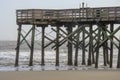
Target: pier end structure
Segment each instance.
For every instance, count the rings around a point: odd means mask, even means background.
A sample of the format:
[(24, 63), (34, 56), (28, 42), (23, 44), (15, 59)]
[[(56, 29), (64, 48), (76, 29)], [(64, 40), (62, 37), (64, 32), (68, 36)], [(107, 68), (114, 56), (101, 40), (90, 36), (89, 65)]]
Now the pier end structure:
[[(109, 65), (111, 69), (112, 68), (113, 62), (113, 44), (119, 51), (119, 45), (113, 41), (115, 40), (120, 43), (120, 41), (118, 37), (114, 35), (118, 32), (120, 32), (120, 26), (118, 26), (115, 30), (114, 27), (115, 24), (120, 24), (120, 8), (119, 6), (117, 7), (102, 7), (94, 8), (86, 7), (75, 9), (21, 9), (16, 11), (16, 20), (18, 27), (18, 35), (17, 42), (16, 53), (15, 66), (18, 66), (19, 64), (19, 58), (20, 46), (23, 41), (25, 41), (27, 44), (30, 50), (30, 59), (29, 66), (32, 66), (33, 64), (34, 45), (35, 37), (35, 28), (42, 28), (42, 35), (41, 42), (42, 40), (41, 51), (41, 65), (45, 65), (44, 57), (45, 55), (45, 48), (54, 43), (54, 46), (51, 48), (54, 48), (56, 51), (56, 66), (59, 66), (59, 48), (66, 42), (68, 42), (67, 46), (68, 48), (68, 65), (73, 65), (73, 62), (76, 67), (78, 64), (78, 50), (81, 49), (82, 49), (82, 65), (89, 65), (95, 64), (95, 68), (98, 68), (99, 62), (99, 50), (102, 46), (103, 48), (103, 59), (104, 66)], [(57, 28), (55, 29), (50, 28), (56, 33), (56, 38), (53, 40), (46, 36), (45, 34), (45, 30), (49, 24), (50, 25), (55, 27)], [(21, 26), (23, 25), (32, 25), (32, 26), (26, 35), (24, 36), (21, 31), (23, 27)], [(29, 45), (29, 43), (26, 39), (26, 38), (31, 32), (31, 42)], [(75, 57), (75, 63), (73, 60), (73, 48), (76, 48)], [(49, 44), (45, 45), (45, 39), (47, 39), (51, 42)], [(86, 51), (88, 51), (88, 60), (86, 57)], [(63, 30), (62, 29), (63, 25), (66, 29), (66, 32)], [(71, 30), (77, 25), (78, 26), (75, 30)], [(117, 64), (118, 65), (120, 64), (119, 58)], [(60, 33), (61, 32), (62, 32), (66, 35), (65, 36)], [(89, 44), (85, 42), (88, 40)], [(110, 41), (110, 46), (108, 46), (108, 44)], [(94, 25), (98, 26), (94, 28)], [(87, 50), (87, 47), (89, 47), (89, 50)], [(88, 30), (85, 28), (89, 28), (89, 30)], [(78, 39), (81, 37), (83, 39)], [(63, 37), (62, 38), (62, 39), (59, 38)], [(88, 64), (85, 63), (87, 62)], [(22, 40), (21, 38), (22, 36)], [(110, 61), (109, 59), (110, 57)]]

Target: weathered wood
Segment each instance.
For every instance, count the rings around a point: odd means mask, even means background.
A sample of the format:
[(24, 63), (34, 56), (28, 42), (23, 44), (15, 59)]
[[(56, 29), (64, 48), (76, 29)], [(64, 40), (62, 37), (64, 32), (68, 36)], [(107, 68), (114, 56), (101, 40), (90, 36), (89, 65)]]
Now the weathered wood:
[[(68, 39), (69, 37), (74, 35), (83, 27), (80, 27), (78, 28), (74, 31), (68, 35), (63, 39), (59, 41), (59, 47), (65, 43)], [(55, 45), (51, 48), (53, 48), (57, 45)], [(74, 42), (73, 44), (75, 45)], [(71, 41), (71, 40), (70, 39), (70, 41)], [(73, 41), (74, 41), (74, 40), (73, 39)]]
[(85, 27), (83, 27), (82, 30), (83, 30), (82, 37), (82, 42), (83, 40), (82, 47), (82, 65), (85, 65), (86, 64), (85, 57)]
[(67, 35), (67, 31), (66, 33), (63, 29), (60, 28), (60, 32), (61, 31), (66, 35)]
[(33, 56), (34, 48), (34, 44), (35, 32), (35, 25), (33, 25), (32, 28), (32, 33), (31, 40), (31, 44), (30, 57), (29, 66), (33, 66)]
[[(106, 43), (104, 43), (103, 46), (103, 58), (104, 66), (107, 66), (107, 60), (106, 57), (107, 59), (106, 55), (106, 51), (107, 47), (106, 49)], [(107, 32), (103, 29), (102, 31), (105, 31), (103, 32), (102, 33), (103, 37), (103, 41), (104, 40), (106, 36), (105, 35), (104, 32)], [(103, 27), (104, 27), (104, 26), (103, 25)]]
[(45, 65), (44, 60), (45, 53), (44, 48), (45, 50), (44, 46), (45, 40), (44, 42), (45, 31), (45, 27), (42, 27), (42, 40), (41, 53), (41, 65)]
[(57, 28), (56, 39), (56, 66), (59, 66), (59, 26), (55, 27)]
[(20, 36), (22, 25), (19, 25), (18, 28), (18, 35), (17, 42), (16, 53), (15, 66), (17, 67), (19, 64), (19, 55), (20, 43), (21, 36)]
[(95, 68), (98, 68), (98, 64), (99, 56), (99, 48), (100, 40), (101, 28), (100, 27), (102, 26), (98, 26), (99, 30), (98, 28), (98, 37), (97, 35), (98, 38), (96, 44), (97, 42), (96, 53), (96, 57)]
[[(80, 31), (79, 33), (78, 31), (77, 36), (76, 42), (77, 41), (75, 48), (75, 55), (74, 66), (78, 66), (78, 51), (79, 47), (78, 49), (79, 45), (79, 41)], [(79, 27), (79, 26), (78, 25), (78, 27)]]
[(119, 43), (118, 54), (117, 64), (117, 68), (120, 68), (120, 41)]
[(97, 39), (96, 39), (98, 36), (97, 32), (96, 34), (95, 32), (99, 30), (99, 28), (95, 28), (97, 29), (93, 30), (91, 37), (94, 33), (93, 39), (92, 37), (93, 41), (95, 41), (93, 45), (92, 46), (92, 63), (95, 64), (96, 63), (95, 58), (95, 48), (97, 45)]
[(105, 44), (106, 46), (106, 56), (107, 64), (109, 64), (110, 63), (109, 58), (108, 50), (109, 46), (108, 48), (108, 44), (107, 40)]
[[(21, 34), (21, 35), (24, 41), (25, 41), (27, 45), (31, 50), (31, 45), (29, 43), (26, 39), (26, 37), (25, 39), (22, 33)], [(22, 44), (21, 42), (20, 44)]]
[[(72, 65), (73, 64), (72, 59), (72, 54), (73, 56), (72, 52), (73, 54), (72, 45), (68, 40), (68, 46), (67, 44), (68, 50), (68, 65)], [(67, 27), (68, 35), (72, 33), (72, 27), (70, 26)], [(72, 36), (69, 36), (68, 38), (71, 42), (72, 40)]]
[[(27, 39), (25, 38), (29, 35), (30, 31), (31, 33), (32, 27), (27, 33), (24, 37), (23, 35), (23, 38), (20, 43), (21, 45), (23, 41)], [(22, 33), (21, 34), (22, 36)], [(30, 45), (29, 44), (29, 46), (30, 46)]]
[[(75, 36), (73, 40), (72, 38), (72, 41), (68, 38), (65, 42), (67, 41), (75, 46), (76, 46), (77, 42), (78, 43), (75, 39)], [(62, 33), (59, 33), (60, 37), (63, 37), (63, 39), (66, 38)], [(55, 29), (51, 28), (53, 31), (57, 32)], [(80, 30), (79, 32), (75, 33), (77, 34), (81, 32)], [(61, 28), (60, 31), (63, 31)], [(65, 32), (66, 36), (68, 35), (66, 34)], [(73, 37), (72, 34), (71, 36)], [(61, 46), (60, 44), (59, 47)], [(80, 48), (79, 46), (77, 47)], [(81, 44), (77, 44), (79, 45)], [(52, 46), (52, 48), (53, 48), (53, 47)]]
[(43, 47), (45, 48), (49, 46), (53, 43), (55, 43), (56, 39), (55, 39)]
[[(110, 45), (110, 49), (111, 47), (110, 52), (110, 68), (112, 68), (113, 64), (113, 44), (111, 40)], [(115, 24), (110, 24), (110, 30), (112, 34), (114, 27), (113, 29), (114, 25)], [(113, 34), (110, 38), (113, 40)]]
[[(119, 43), (120, 41), (117, 37), (113, 35), (114, 40), (115, 38)], [(110, 35), (111, 32), (110, 31), (106, 29), (106, 30)]]
[[(73, 9), (60, 9), (62, 10), (55, 9), (57, 10), (53, 9), (31, 9), (17, 10), (16, 12), (17, 16), (16, 14), (17, 20), (17, 24), (27, 24), (25, 25), (29, 24), (33, 24), (33, 22), (37, 25), (47, 25), (49, 24), (54, 25), (59, 19), (59, 22), (71, 22), (76, 21), (74, 22), (79, 22), (79, 21), (84, 23), (84, 21), (89, 22), (89, 23), (92, 22), (97, 22), (100, 18), (100, 21), (108, 21), (106, 22), (112, 21), (114, 22), (115, 21), (119, 23), (118, 21), (120, 20), (119, 15), (120, 7), (106, 7), (92, 8), (88, 7), (90, 8), (86, 7), (88, 8), (81, 7), (83, 8)], [(48, 22), (51, 21), (51, 23)], [(63, 15), (64, 14), (66, 15)]]
[[(45, 48), (49, 46), (53, 43), (56, 43), (56, 38), (53, 40), (46, 36), (43, 36), (50, 41), (52, 41), (43, 47)], [(60, 38), (60, 37), (59, 36), (59, 38)], [(55, 46), (56, 46), (56, 45), (55, 44)]]
[[(94, 36), (90, 36), (89, 41), (89, 48), (88, 61), (88, 65), (91, 65), (92, 63), (91, 58), (92, 54), (92, 50), (93, 46), (92, 48), (93, 44), (93, 37)], [(90, 24), (89, 29), (90, 35), (92, 35), (92, 31), (93, 33), (92, 28), (92, 24)]]
[(64, 44), (64, 41), (68, 39), (69, 37), (74, 35), (75, 34), (81, 29), (82, 29), (81, 25), (80, 27), (76, 29), (76, 30), (71, 33), (67, 35), (67, 37), (61, 40), (60, 43), (60, 44)]
[(112, 36), (120, 30), (120, 26), (114, 30), (111, 34), (100, 43), (99, 47), (101, 47), (105, 41), (106, 42), (108, 39), (112, 38), (110, 37)]
[[(72, 59), (73, 57), (73, 44), (75, 47), (74, 65), (77, 66), (78, 64), (78, 49), (82, 49), (82, 65), (85, 65), (86, 63), (86, 52), (84, 51), (89, 51), (88, 54), (88, 60), (87, 65), (92, 65), (90, 64), (95, 63), (95, 68), (98, 68), (99, 63), (99, 48), (100, 50), (102, 45), (103, 49), (103, 52), (104, 66), (108, 66), (106, 65), (110, 63), (110, 65), (111, 69), (112, 68), (113, 60), (113, 45), (115, 45), (118, 49), (118, 58), (117, 67), (120, 67), (120, 48), (117, 43), (114, 42), (114, 40), (120, 41), (115, 35), (120, 29), (120, 26), (114, 30), (113, 31), (114, 24), (120, 24), (120, 16), (119, 18), (120, 12), (120, 7), (102, 7), (94, 8), (84, 7), (84, 2), (82, 5), (82, 8), (76, 9), (59, 9), (61, 10), (53, 9), (32, 9), (18, 10), (16, 11), (17, 23), (19, 26), (17, 43), (16, 52), (15, 66), (18, 66), (19, 60), (19, 52), (20, 44), (24, 41), (30, 49), (30, 59), (29, 66), (32, 66), (33, 64), (33, 59), (35, 32), (35, 26), (39, 26), (37, 27), (43, 26), (42, 29), (41, 54), (41, 65), (44, 65), (44, 58), (45, 54), (44, 52), (45, 48), (53, 43), (55, 44), (51, 47), (56, 51), (56, 66), (59, 66), (59, 48), (66, 42), (68, 42), (68, 65), (72, 65), (73, 63)], [(50, 37), (45, 36), (45, 26), (49, 26), (48, 25), (54, 26), (58, 29), (55, 30), (53, 27), (52, 29), (56, 34), (56, 38), (54, 39), (48, 38)], [(33, 25), (33, 27), (27, 32), (25, 36), (21, 33), (20, 25), (21, 26), (23, 25)], [(30, 45), (28, 41), (26, 39), (30, 32), (32, 32), (31, 43)], [(60, 28), (60, 26), (67, 26), (67, 32)], [(76, 30), (72, 31), (73, 26), (75, 26), (77, 25), (79, 26)], [(51, 42), (46, 45), (43, 43), (45, 43), (45, 39), (49, 40)], [(110, 31), (105, 27), (109, 27), (103, 24), (110, 24)], [(98, 28), (93, 29), (95, 28), (91, 25), (95, 25), (97, 24), (98, 26)], [(108, 45), (108, 39), (110, 42), (110, 48)], [(108, 48), (110, 51), (110, 56), (109, 55), (108, 52)], [(88, 27), (89, 27), (89, 31), (85, 28)], [(80, 35), (83, 38), (79, 39)], [(96, 58), (94, 54), (94, 53), (96, 52)], [(111, 61), (109, 63), (109, 56)], [(87, 44), (86, 41), (89, 40), (89, 41)], [(23, 39), (21, 40), (20, 38), (22, 37)], [(87, 50), (88, 48), (89, 46), (89, 50)], [(82, 35), (79, 34), (83, 33), (82, 34)]]
[[(70, 43), (75, 45), (76, 44), (72, 42), (72, 41), (68, 39), (65, 41), (69, 41)], [(59, 33), (60, 36), (64, 38), (66, 38), (63, 34)], [(57, 32), (55, 29), (51, 28), (53, 31)], [(76, 42), (75, 39), (74, 41)], [(61, 30), (62, 30), (62, 29), (61, 28)]]
[(94, 50), (93, 44), (92, 46), (92, 64), (96, 63), (95, 62), (95, 58), (93, 48)]
[[(44, 39), (45, 38), (50, 41), (53, 42), (55, 40), (53, 40), (48, 37), (44, 35)], [(42, 28), (43, 28), (43, 27), (42, 26)]]
[[(110, 38), (109, 37), (105, 31), (103, 29), (103, 32), (106, 38), (109, 38), (109, 40), (110, 40), (112, 45), (114, 44), (118, 49), (120, 47), (113, 41), (113, 37), (114, 38), (119, 41), (116, 37), (115, 38), (113, 34), (111, 37), (112, 38)], [(105, 30), (107, 30), (106, 28)], [(103, 44), (104, 44), (104, 43), (103, 42)], [(110, 48), (110, 50), (111, 50), (111, 49)]]

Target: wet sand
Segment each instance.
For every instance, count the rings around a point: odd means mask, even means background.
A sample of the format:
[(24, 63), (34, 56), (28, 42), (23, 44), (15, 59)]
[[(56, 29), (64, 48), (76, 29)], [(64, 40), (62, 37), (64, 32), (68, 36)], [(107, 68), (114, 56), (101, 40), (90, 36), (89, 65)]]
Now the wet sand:
[(10, 71), (12, 72), (0, 72), (0, 80), (120, 80), (120, 71), (14, 71), (16, 72), (12, 71), (14, 72)]

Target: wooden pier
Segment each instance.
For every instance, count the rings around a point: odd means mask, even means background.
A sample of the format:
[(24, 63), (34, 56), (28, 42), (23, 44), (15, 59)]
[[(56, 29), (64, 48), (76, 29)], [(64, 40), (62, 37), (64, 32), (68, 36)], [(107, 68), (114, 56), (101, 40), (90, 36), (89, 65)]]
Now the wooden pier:
[[(45, 65), (45, 57), (44, 59), (45, 53), (45, 47), (46, 49), (49, 45), (54, 44), (52, 48), (56, 50), (56, 66), (59, 66), (59, 49), (65, 42), (69, 43), (67, 44), (68, 50), (68, 65), (71, 65), (78, 66), (78, 50), (81, 49), (82, 49), (82, 64), (80, 65), (86, 65), (90, 66), (93, 64), (95, 64), (95, 68), (98, 68), (99, 56), (99, 51), (102, 46), (103, 48), (103, 59), (104, 66), (110, 65), (109, 66), (111, 69), (113, 65), (113, 46), (115, 46), (118, 50), (118, 59), (116, 63), (117, 63), (117, 68), (120, 68), (120, 40), (117, 35), (116, 37), (115, 34), (118, 32), (120, 32), (120, 26), (116, 27), (118, 28), (114, 28), (115, 26), (113, 25), (118, 24), (120, 24), (120, 7), (100, 7), (96, 8), (84, 7), (84, 3), (82, 8), (74, 9), (25, 9), (17, 10), (16, 12), (16, 16), (18, 28), (18, 35), (16, 51), (16, 55), (15, 66), (19, 66), (19, 58), (20, 46), (23, 41), (25, 41), (30, 49), (30, 55), (29, 66), (33, 66), (34, 43), (35, 41), (35, 28), (37, 27), (42, 28), (41, 30), (42, 34), (41, 43), (41, 65)], [(56, 33), (56, 38), (52, 40), (53, 39), (51, 39), (45, 35), (45, 30), (49, 24), (50, 25), (52, 30)], [(22, 33), (21, 30), (23, 28), (22, 25), (32, 25), (31, 29), (26, 33), (25, 37)], [(31, 43), (30, 45), (26, 39), (26, 38), (31, 32)], [(45, 43), (45, 39), (47, 39), (51, 42), (46, 45), (43, 43)], [(88, 58), (86, 61), (86, 51), (88, 51)], [(75, 55), (74, 57), (73, 54), (73, 46), (75, 49)], [(78, 26), (74, 31), (73, 28), (77, 25)], [(63, 25), (66, 30), (61, 28)], [(75, 59), (73, 62), (73, 56)], [(52, 27), (56, 27), (56, 29), (54, 28), (52, 28)], [(61, 34), (64, 33), (65, 35)], [(88, 41), (88, 43), (85, 42)], [(115, 42), (116, 40), (117, 42), (117, 43)], [(21, 38), (22, 36), (22, 40)], [(62, 36), (62, 40), (61, 38)]]

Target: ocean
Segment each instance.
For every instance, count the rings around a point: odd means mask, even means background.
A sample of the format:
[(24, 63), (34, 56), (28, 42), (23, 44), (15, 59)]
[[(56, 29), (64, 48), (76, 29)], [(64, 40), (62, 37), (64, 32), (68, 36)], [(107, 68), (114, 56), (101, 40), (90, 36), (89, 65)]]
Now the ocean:
[[(15, 61), (15, 57), (16, 53), (15, 49), (16, 45), (16, 41), (0, 41), (0, 71), (33, 71), (50, 70), (96, 70), (94, 67), (95, 65), (93, 64), (92, 66), (82, 65), (81, 66), (82, 56), (81, 58), (82, 54), (82, 52), (83, 51), (79, 50), (78, 59), (78, 64), (77, 68), (76, 66), (68, 66), (67, 63), (67, 47), (65, 46), (61, 47), (60, 50), (60, 66), (55, 66), (55, 50), (48, 48), (45, 50), (45, 66), (41, 66), (40, 63), (41, 65), (41, 52), (40, 45), (36, 44), (35, 43), (35, 47), (33, 59), (33, 66), (28, 66), (29, 62), (30, 54), (30, 52), (26, 45), (24, 44), (21, 45), (19, 61), (19, 65), (18, 67), (14, 67)], [(99, 63), (99, 68), (97, 70), (113, 70), (117, 70), (116, 66), (117, 64), (117, 56), (118, 52), (116, 48), (114, 48), (113, 68), (109, 68), (109, 65), (105, 66), (103, 64), (103, 57), (102, 50), (100, 50)], [(86, 62), (88, 57), (88, 52), (86, 52)], [(73, 50), (73, 62), (74, 60), (74, 56), (75, 50)], [(86, 63), (87, 65), (87, 62)]]

